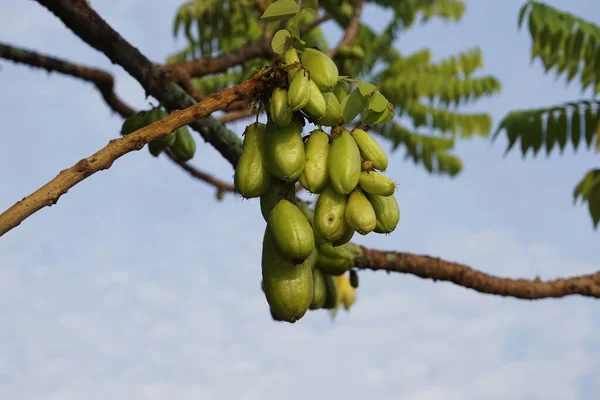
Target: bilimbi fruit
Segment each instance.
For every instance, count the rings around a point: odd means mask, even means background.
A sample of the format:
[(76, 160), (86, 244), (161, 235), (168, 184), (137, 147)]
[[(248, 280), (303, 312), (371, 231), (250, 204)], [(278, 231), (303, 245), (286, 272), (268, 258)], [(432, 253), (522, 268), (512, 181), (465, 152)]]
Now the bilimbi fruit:
[[(241, 156), (236, 167), (234, 179), (236, 190), (245, 198), (260, 197), (260, 211), (266, 223), (262, 246), (262, 286), (273, 320), (295, 323), (309, 310), (327, 309), (334, 314), (341, 307), (348, 309), (355, 303), (359, 277), (353, 269), (356, 257), (362, 254), (360, 247), (350, 242), (355, 234), (366, 235), (372, 232), (388, 234), (394, 231), (399, 221), (399, 208), (395, 197), (396, 183), (384, 173), (388, 166), (388, 158), (385, 151), (367, 130), (369, 125), (389, 122), (394, 117), (394, 108), (374, 86), (369, 94), (363, 94), (348, 82), (357, 82), (340, 76), (336, 64), (325, 54), (317, 49), (295, 49), (288, 43), (272, 66), (278, 69), (276, 83), (266, 103), (267, 123), (254, 122), (246, 128)], [(366, 109), (357, 112), (344, 110), (348, 102), (348, 96), (363, 96)], [(295, 196), (299, 187), (316, 196), (313, 210)], [(348, 130), (343, 126), (352, 115), (361, 115), (362, 124)], [(314, 124), (317, 128), (303, 135), (306, 122)]]

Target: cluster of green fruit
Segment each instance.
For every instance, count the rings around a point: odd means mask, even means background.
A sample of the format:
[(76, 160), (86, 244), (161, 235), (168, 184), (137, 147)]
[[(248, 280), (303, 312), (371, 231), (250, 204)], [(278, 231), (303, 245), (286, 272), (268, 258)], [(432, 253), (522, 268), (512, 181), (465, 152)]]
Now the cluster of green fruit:
[[(383, 174), (388, 165), (387, 155), (374, 138), (362, 128), (345, 129), (344, 124), (354, 119), (344, 117), (344, 111), (357, 92), (367, 104), (362, 113), (362, 126), (390, 121), (394, 114), (393, 107), (376, 88), (349, 92), (347, 79), (340, 77), (335, 63), (326, 55), (318, 50), (306, 48), (298, 56), (298, 50), (291, 48), (283, 54), (282, 70), (287, 74), (287, 84), (273, 90), (267, 109), (268, 119), (266, 124), (256, 122), (249, 125), (244, 132), (243, 150), (235, 171), (234, 181), (237, 191), (245, 198), (260, 197), (261, 212), (267, 224), (263, 239), (262, 258), (262, 287), (274, 318), (292, 323), (302, 318), (308, 309), (350, 307), (356, 298), (354, 290), (358, 283), (356, 273), (352, 271), (353, 261), (361, 252), (350, 242), (355, 232), (365, 235), (371, 232), (387, 234), (395, 229), (399, 220), (399, 208), (394, 195), (396, 183)], [(296, 199), (296, 181), (309, 192), (318, 195), (314, 212)], [(307, 120), (319, 127), (303, 138), (302, 133)], [(324, 126), (332, 127), (329, 134), (322, 130)]]
[[(152, 141), (148, 144), (148, 150), (154, 157), (158, 157), (165, 149), (169, 149), (176, 158), (181, 161), (187, 161), (193, 158), (196, 150), (196, 144), (191, 134), (186, 126), (179, 128), (163, 138)], [(147, 111), (141, 111), (126, 119), (123, 124), (121, 130), (121, 135), (126, 135), (162, 119), (166, 118), (169, 114), (159, 106)]]

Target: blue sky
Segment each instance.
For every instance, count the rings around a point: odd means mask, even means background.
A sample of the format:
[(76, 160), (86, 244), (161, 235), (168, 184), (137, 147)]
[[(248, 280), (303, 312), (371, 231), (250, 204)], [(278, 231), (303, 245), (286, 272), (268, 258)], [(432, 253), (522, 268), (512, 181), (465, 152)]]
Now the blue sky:
[[(113, 167), (76, 186), (53, 207), (40, 211), (0, 240), (0, 386), (0, 397), (14, 399), (163, 399), (230, 399), (313, 398), (376, 399), (592, 399), (600, 389), (600, 313), (594, 300), (577, 298), (528, 302), (484, 296), (448, 283), (435, 283), (410, 276), (363, 272), (356, 307), (331, 322), (326, 312), (313, 312), (294, 325), (272, 323), (260, 287), (260, 247), (264, 225), (257, 201), (242, 201), (230, 195), (216, 203), (213, 188), (191, 179), (165, 160), (151, 158), (145, 150), (122, 158)], [(456, 179), (433, 177), (404, 159), (401, 151), (391, 157), (389, 175), (399, 182), (398, 198), (403, 216), (396, 232), (389, 236), (369, 235), (356, 241), (369, 246), (436, 255), (502, 276), (551, 278), (600, 270), (597, 254), (599, 234), (593, 230), (586, 208), (572, 206), (572, 188), (588, 169), (598, 166), (598, 154), (582, 152), (523, 160), (517, 152), (504, 157), (504, 138), (493, 145), (481, 138), (458, 143), (456, 150), (466, 167)], [(0, 106), (4, 139), (0, 154), (0, 208), (5, 209), (84, 156), (90, 154), (118, 135), (122, 120), (107, 109), (93, 85), (0, 61)], [(429, 46), (438, 59), (478, 45), (484, 50), (485, 72), (496, 75), (502, 82), (502, 94), (479, 102), (468, 109), (490, 112), (496, 122), (510, 109), (551, 105), (581, 97), (578, 89), (541, 73), (541, 65), (529, 63), (530, 40), (526, 31), (517, 31), (516, 20), (521, 1), (471, 1), (461, 24), (436, 21), (400, 36), (397, 45), (405, 53)], [(137, 108), (148, 106), (142, 89), (126, 73), (77, 38), (36, 2), (9, 0), (0, 4), (0, 40), (109, 70), (117, 77), (117, 93)], [(151, 59), (161, 61), (182, 42), (170, 37), (171, 21), (179, 1), (91, 1), (108, 22)], [(200, 140), (194, 164), (230, 180), (234, 171), (215, 151)], [(547, 2), (600, 23), (600, 4), (594, 0)], [(364, 20), (377, 26), (382, 11), (368, 7)]]

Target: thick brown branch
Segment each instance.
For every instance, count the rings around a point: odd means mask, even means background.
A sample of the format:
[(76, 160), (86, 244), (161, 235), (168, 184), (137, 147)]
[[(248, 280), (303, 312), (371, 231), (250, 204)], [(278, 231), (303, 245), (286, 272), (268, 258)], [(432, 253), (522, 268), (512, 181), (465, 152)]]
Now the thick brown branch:
[(193, 166), (185, 162), (178, 160), (172, 153), (168, 148), (164, 153), (166, 154), (168, 158), (187, 172), (193, 177), (201, 180), (215, 187), (224, 191), (232, 192), (237, 193), (235, 186), (231, 184), (214, 177), (211, 175), (197, 169)]
[(358, 34), (360, 22), (363, 6), (364, 0), (356, 0), (353, 8), (353, 12), (351, 17), (349, 23), (346, 28), (343, 36), (336, 48), (330, 52), (329, 56), (332, 58), (334, 57), (338, 49), (342, 46), (348, 46), (352, 45), (356, 38)]
[(118, 98), (114, 92), (114, 80), (112, 75), (105, 71), (76, 64), (50, 56), (0, 43), (0, 57), (9, 60), (34, 67), (45, 69), (49, 72), (57, 72), (66, 75), (82, 79), (95, 85), (110, 108), (122, 116), (127, 117), (135, 113), (131, 108)]
[(254, 80), (248, 80), (236, 86), (224, 90), (218, 94), (211, 95), (201, 102), (186, 109), (173, 112), (167, 118), (153, 123), (122, 138), (111, 140), (108, 145), (92, 155), (81, 160), (71, 167), (62, 171), (52, 180), (30, 195), (17, 202), (10, 208), (0, 215), (0, 237), (17, 226), (25, 219), (42, 208), (56, 204), (60, 197), (75, 185), (98, 171), (110, 168), (114, 161), (128, 153), (142, 148), (149, 142), (166, 136), (174, 130), (182, 126), (187, 125), (199, 118), (204, 118), (216, 111), (224, 108), (234, 101), (242, 100), (260, 88), (264, 84)]
[(571, 295), (577, 295), (600, 298), (600, 272), (592, 274), (548, 281), (520, 279), (503, 278), (490, 275), (461, 264), (429, 256), (390, 251), (384, 251), (369, 249), (361, 246), (362, 256), (355, 259), (356, 267), (365, 269), (404, 273), (418, 276), (425, 279), (429, 279), (452, 282), (460, 286), (472, 289), (481, 293), (531, 300), (550, 298), (559, 298)]

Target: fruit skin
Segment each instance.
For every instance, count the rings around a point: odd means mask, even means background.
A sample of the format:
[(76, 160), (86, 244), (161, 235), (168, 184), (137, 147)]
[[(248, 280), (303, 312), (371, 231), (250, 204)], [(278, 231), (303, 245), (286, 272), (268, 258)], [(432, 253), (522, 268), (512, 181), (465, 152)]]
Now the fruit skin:
[(355, 270), (351, 270), (350, 273), (349, 277), (350, 285), (355, 289), (359, 287), (359, 280), (357, 272)]
[(315, 247), (315, 243), (313, 229), (303, 213), (296, 205), (287, 200), (282, 199), (274, 207), (269, 216), (267, 224), (275, 244), (281, 255), (295, 264), (303, 263), (311, 254)]
[(247, 198), (253, 198), (263, 195), (269, 189), (271, 178), (268, 173), (264, 148), (264, 140), (266, 133), (265, 125), (260, 123), (252, 123), (245, 129), (242, 153), (236, 167), (234, 177), (234, 184), (238, 192), (243, 196)]
[(328, 244), (323, 244), (318, 247), (318, 253), (315, 266), (324, 272), (333, 276), (337, 276), (345, 273), (353, 267), (353, 255), (348, 250), (347, 246), (334, 247)]
[(305, 70), (299, 70), (294, 75), (289, 84), (288, 95), (288, 104), (292, 112), (293, 111), (297, 111), (306, 106), (310, 99), (311, 95), (311, 86), (308, 74)]
[(295, 181), (301, 174), (304, 168), (305, 162), (305, 156), (304, 145), (301, 134), (302, 129), (293, 119), (290, 124), (284, 127), (278, 127), (272, 123), (268, 123), (266, 127), (264, 145), (267, 168), (272, 175), (277, 178), (288, 182)]
[(395, 196), (380, 196), (367, 193), (366, 195), (375, 213), (377, 222), (374, 231), (377, 233), (391, 233), (397, 227), (400, 217), (400, 210)]
[(317, 121), (319, 125), (331, 127), (337, 125), (340, 121), (342, 117), (342, 112), (340, 103), (336, 97), (332, 92), (324, 92), (323, 96), (326, 102), (327, 107), (326, 114), (321, 119)]
[(287, 260), (278, 252), (269, 229), (267, 228), (264, 233), (261, 264), (263, 283), (265, 296), (274, 314), (283, 321), (293, 323), (303, 317), (312, 302), (313, 294), (312, 270), (309, 259), (302, 264), (296, 265)]
[(287, 97), (287, 90), (282, 88), (276, 88), (273, 92), (270, 99), (269, 108), (270, 118), (276, 125), (280, 127), (284, 127), (288, 125), (291, 121), (293, 116), (293, 112), (289, 108)]
[(261, 213), (266, 223), (272, 210), (280, 199), (286, 199), (292, 201), (295, 196), (295, 186), (294, 182), (282, 182), (278, 180), (272, 179), (269, 188), (264, 194), (260, 196), (260, 203)]
[(299, 178), (300, 184), (307, 190), (312, 193), (321, 193), (329, 183), (328, 160), (330, 146), (329, 141), (329, 135), (320, 130), (315, 130), (309, 135), (308, 139), (305, 143), (305, 155), (306, 159), (304, 169)]
[(332, 276), (326, 273), (323, 273), (323, 276), (326, 288), (326, 294), (327, 294), (325, 302), (322, 308), (327, 309), (332, 309), (336, 307), (337, 303), (337, 288), (334, 281)]
[(373, 162), (373, 167), (378, 170), (385, 171), (388, 165), (388, 158), (385, 152), (373, 137), (363, 130), (357, 128), (352, 131), (351, 134), (359, 148), (360, 154), (364, 160), (367, 160)]
[(359, 184), (361, 188), (364, 192), (381, 196), (390, 196), (394, 194), (396, 186), (395, 182), (389, 178), (375, 171), (362, 171), (360, 177)]
[(338, 193), (329, 185), (319, 196), (316, 203), (315, 208), (313, 224), (315, 232), (317, 235), (327, 242), (332, 242), (342, 238), (348, 227), (345, 220), (346, 196)]
[(343, 234), (342, 237), (332, 242), (332, 246), (337, 247), (343, 245), (347, 243), (353, 238), (355, 231), (348, 226), (347, 225), (346, 229)]
[(339, 74), (336, 64), (325, 54), (315, 49), (307, 48), (303, 52), (301, 58), (302, 65), (310, 72), (312, 78), (315, 82), (320, 90), (324, 92), (331, 91), (334, 89), (337, 83)]
[(309, 82), (310, 88), (310, 95), (308, 101), (302, 110), (308, 114), (314, 122), (318, 122), (324, 117), (327, 112), (327, 104), (323, 95), (317, 86), (315, 82), (311, 79)]
[(347, 224), (353, 229), (361, 235), (365, 235), (373, 231), (376, 227), (376, 223), (377, 221), (375, 212), (368, 199), (362, 191), (357, 187), (348, 197), (345, 213), (345, 219)]
[(298, 62), (298, 66), (288, 68), (288, 81), (291, 82), (295, 74), (299, 69), (300, 65), (300, 59), (298, 56), (297, 50), (293, 48), (291, 48), (286, 52), (284, 56), (284, 60), (285, 66), (290, 66)]
[(358, 146), (350, 134), (346, 130), (337, 137), (332, 142), (329, 154), (329, 174), (332, 187), (340, 194), (347, 194), (354, 190), (359, 182), (361, 169), (361, 157)]
[(322, 308), (324, 306), (327, 296), (327, 290), (326, 286), (325, 279), (321, 270), (317, 268), (312, 268), (313, 278), (313, 295), (311, 303), (309, 309), (313, 310)]
[(187, 161), (193, 158), (196, 150), (196, 145), (195, 141), (192, 136), (187, 127), (181, 127), (174, 132), (175, 136), (175, 142), (169, 147), (177, 159), (181, 161)]

